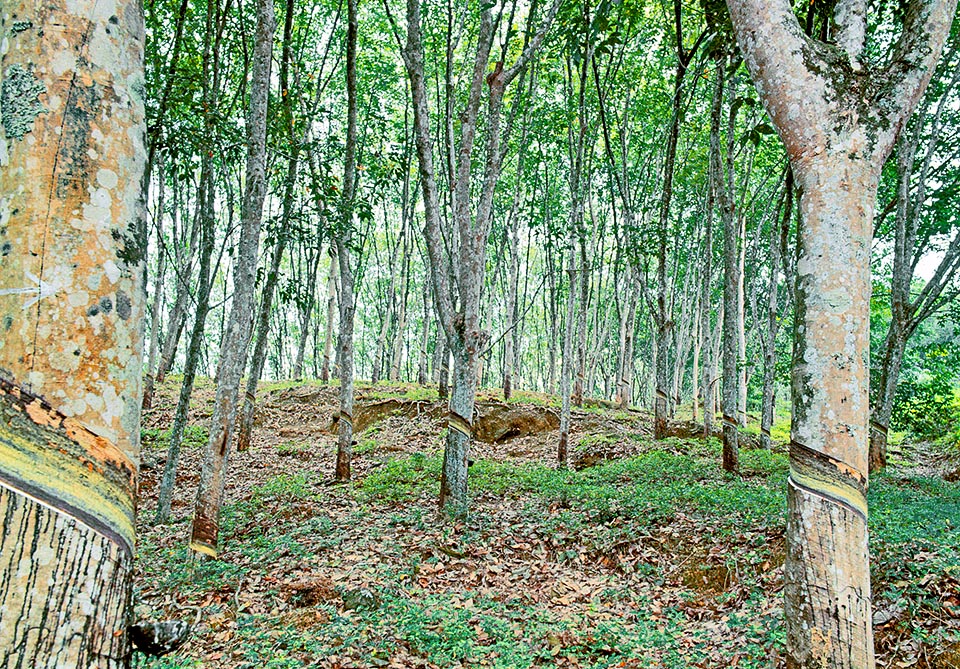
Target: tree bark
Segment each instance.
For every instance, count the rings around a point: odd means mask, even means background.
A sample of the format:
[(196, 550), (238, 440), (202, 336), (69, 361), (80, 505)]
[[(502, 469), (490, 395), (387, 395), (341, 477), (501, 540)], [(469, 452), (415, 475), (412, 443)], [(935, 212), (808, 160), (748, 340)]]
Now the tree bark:
[(16, 11), (17, 24), (6, 21), (1, 73), (3, 94), (0, 179), (0, 217), (3, 221), (3, 261), (0, 265), (0, 305), (5, 331), (0, 341), (0, 540), (0, 666), (52, 669), (63, 667), (123, 668), (128, 664), (134, 544), (145, 301), (143, 283), (147, 233), (143, 225), (141, 180), (145, 158), (142, 90), (144, 27), (140, 4), (118, 1), (114, 10), (123, 18), (118, 24), (93, 1), (6, 4), (5, 12)]
[(267, 186), (266, 163), (266, 122), (273, 40), (276, 25), (273, 0), (258, 0), (256, 5), (257, 23), (253, 52), (247, 132), (248, 143), (246, 177), (240, 237), (234, 279), (233, 303), (223, 342), (217, 377), (217, 387), (209, 439), (206, 445), (195, 507), (190, 546), (195, 551), (216, 557), (219, 529), (219, 517), (226, 480), (226, 473), (236, 414), (240, 379), (245, 368), (250, 335), (258, 259), (259, 240), (263, 206)]
[(198, 209), (201, 222), (200, 237), (199, 279), (196, 312), (186, 355), (183, 379), (180, 386), (177, 404), (168, 440), (168, 450), (161, 481), (158, 490), (158, 501), (154, 521), (158, 524), (169, 520), (183, 436), (188, 422), (191, 397), (204, 339), (206, 319), (208, 315), (212, 281), (211, 258), (214, 246), (215, 225), (214, 210), (214, 177), (212, 159), (208, 154), (202, 160)]
[(561, 408), (557, 462), (559, 467), (564, 468), (568, 467), (569, 447), (568, 443), (571, 417), (571, 409), (572, 397), (571, 387), (573, 363), (573, 342), (575, 323), (575, 308), (577, 297), (577, 270), (575, 264), (575, 238), (571, 228), (569, 243), (567, 267), (568, 285), (566, 315), (564, 322), (564, 332), (561, 371)]
[[(532, 30), (528, 30), (520, 57), (509, 67), (500, 59), (493, 72), (486, 72), (496, 31), (491, 6), (482, 9), (466, 104), (460, 119), (460, 139), (452, 184), (454, 230), (446, 231), (457, 263), (453, 265), (441, 226), (438, 192), (433, 163), (430, 118), (426, 88), (420, 0), (407, 0), (407, 41), (402, 53), (409, 79), (413, 103), (415, 136), (425, 215), (425, 237), (430, 263), (436, 311), (454, 358), (454, 376), (439, 502), (441, 509), (454, 516), (463, 516), (467, 509), (467, 456), (472, 435), (472, 419), (475, 397), (479, 356), (487, 338), (481, 328), (480, 300), (485, 272), (485, 253), (491, 227), (493, 198), (504, 155), (501, 147), (508, 137), (510, 126), (501, 131), (501, 116), (505, 89), (521, 74), (540, 45), (558, 10), (559, 2), (553, 2), (539, 31), (531, 38)], [(485, 155), (478, 201), (474, 210), (470, 194), (476, 176), (472, 163), (484, 82), (488, 87), (485, 135)]]
[(330, 380), (332, 362), (333, 332), (333, 324), (337, 309), (337, 292), (339, 263), (336, 255), (335, 246), (331, 246), (330, 255), (330, 265), (328, 279), (328, 293), (326, 311), (326, 318), (324, 326), (324, 344), (323, 365), (320, 376), (322, 383), (327, 384)]
[(786, 562), (784, 580), (788, 667), (868, 668), (875, 666), (867, 538), (867, 505), (870, 258), (875, 200), (881, 167), (931, 76), (952, 23), (956, 0), (925, 0), (911, 4), (905, 14), (903, 30), (886, 63), (867, 68), (861, 62), (867, 19), (848, 10), (856, 3), (842, 0), (837, 4), (837, 49), (826, 48), (805, 35), (788, 0), (727, 0), (735, 31), (749, 70), (784, 144), (800, 189), (801, 222), (798, 247), (793, 392), (794, 419), (791, 438)]
[(161, 221), (157, 226), (157, 247), (158, 251), (157, 276), (154, 286), (153, 302), (150, 307), (150, 339), (148, 351), (142, 405), (143, 410), (151, 409), (155, 383), (155, 379), (153, 371), (156, 367), (159, 344), (160, 316), (163, 299), (163, 288), (166, 266), (162, 230), (163, 200), (161, 197), (158, 206), (158, 215)]
[[(920, 325), (945, 301), (944, 291), (954, 280), (960, 268), (960, 231), (956, 232), (943, 254), (933, 275), (914, 299), (910, 294), (916, 265), (930, 241), (928, 232), (925, 240), (918, 234), (921, 217), (928, 206), (928, 182), (934, 169), (933, 159), (944, 128), (943, 113), (953, 98), (948, 95), (960, 81), (960, 71), (953, 62), (946, 62), (940, 70), (953, 73), (943, 89), (925, 137), (927, 147), (924, 155), (918, 159), (917, 155), (920, 136), (924, 133), (927, 101), (918, 115), (917, 128), (900, 142), (897, 165), (898, 183), (894, 232), (894, 253), (890, 295), (891, 320), (885, 340), (878, 385), (871, 410), (870, 451), (869, 461), (871, 473), (886, 467), (888, 431), (901, 365), (909, 339)], [(959, 48), (955, 43), (945, 61), (951, 61)]]
[(295, 131), (292, 101), (289, 86), (289, 69), (292, 56), (292, 41), (293, 19), (295, 9), (294, 0), (286, 0), (282, 52), (279, 77), (284, 114), (290, 147), (285, 183), (280, 225), (263, 288), (259, 313), (255, 333), (255, 343), (243, 401), (237, 448), (240, 452), (249, 450), (253, 428), (257, 387), (263, 371), (268, 347), (270, 319), (276, 286), (279, 280), (281, 263), (289, 236), (288, 229), (294, 204), (296, 183), (299, 169), (300, 138)]
[(654, 314), (657, 357), (656, 364), (654, 414), (654, 438), (658, 440), (667, 437), (667, 424), (669, 408), (669, 345), (674, 324), (668, 308), (667, 291), (667, 259), (668, 229), (672, 196), (672, 188), (680, 124), (683, 111), (682, 104), (682, 86), (690, 62), (704, 35), (700, 36), (696, 44), (688, 52), (684, 46), (681, 19), (682, 6), (680, 0), (674, 0), (674, 23), (677, 58), (677, 64), (674, 83), (672, 115), (667, 140), (664, 167), (664, 180), (659, 208), (657, 235), (657, 284), (656, 307)]
[(775, 218), (771, 225), (769, 265), (770, 273), (767, 307), (767, 326), (764, 338), (763, 352), (764, 360), (761, 418), (761, 448), (768, 449), (772, 448), (771, 429), (774, 421), (775, 402), (776, 341), (779, 330), (779, 295), (780, 287), (779, 276), (782, 258), (786, 251), (786, 245), (794, 207), (794, 181), (792, 171), (788, 169), (784, 186), (784, 195), (782, 216), (778, 226)]
[(353, 340), (355, 308), (354, 279), (351, 252), (353, 233), (353, 212), (356, 187), (357, 137), (357, 78), (356, 71), (358, 20), (357, 15), (357, 0), (347, 0), (348, 14), (346, 61), (346, 84), (348, 105), (347, 128), (340, 229), (335, 241), (340, 272), (340, 326), (338, 340), (340, 352), (340, 400), (338, 430), (338, 443), (335, 474), (335, 480), (341, 482), (350, 481), (353, 433), (354, 375), (354, 344)]
[[(740, 259), (741, 255), (741, 241), (739, 219), (734, 204), (734, 162), (733, 157), (736, 108), (731, 105), (727, 130), (726, 165), (722, 170), (717, 164), (714, 170), (718, 177), (716, 184), (723, 228), (724, 283), (723, 288), (724, 308), (722, 346), (722, 433), (723, 437), (722, 466), (725, 471), (737, 472), (739, 467), (739, 451), (738, 436), (740, 387), (742, 380), (740, 366), (740, 343), (742, 328), (741, 291), (742, 279)], [(719, 163), (720, 153), (711, 153), (711, 159)], [(721, 61), (725, 66), (726, 57)]]

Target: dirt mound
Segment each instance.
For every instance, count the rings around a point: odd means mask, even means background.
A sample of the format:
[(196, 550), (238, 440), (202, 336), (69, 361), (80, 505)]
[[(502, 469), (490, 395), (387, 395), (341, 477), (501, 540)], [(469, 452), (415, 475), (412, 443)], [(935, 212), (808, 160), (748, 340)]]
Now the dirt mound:
[(559, 418), (553, 410), (540, 407), (519, 405), (509, 405), (501, 403), (480, 403), (477, 407), (477, 415), (474, 421), (474, 433), (477, 440), (488, 443), (501, 443), (517, 437), (524, 437), (559, 429)]
[[(474, 422), (474, 435), (476, 440), (487, 443), (502, 443), (512, 439), (548, 432), (559, 428), (559, 418), (553, 410), (535, 406), (511, 405), (495, 402), (479, 402), (476, 407)], [(370, 402), (359, 402), (355, 405), (353, 421), (355, 433), (361, 433), (375, 424), (391, 416), (402, 416), (412, 420), (426, 419), (435, 420), (444, 416), (446, 408), (443, 403), (419, 400), (391, 399)], [(339, 415), (333, 414), (329, 430), (334, 433), (338, 429)]]

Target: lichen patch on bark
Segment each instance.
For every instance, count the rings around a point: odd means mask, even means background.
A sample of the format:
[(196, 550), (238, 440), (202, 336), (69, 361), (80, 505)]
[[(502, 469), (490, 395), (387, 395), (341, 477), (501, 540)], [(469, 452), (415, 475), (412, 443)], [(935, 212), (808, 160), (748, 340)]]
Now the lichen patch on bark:
[(3, 81), (0, 87), (0, 119), (7, 139), (20, 140), (33, 129), (34, 122), (38, 115), (45, 111), (45, 107), (40, 101), (40, 96), (46, 92), (46, 87), (37, 79), (33, 73), (19, 64), (12, 64), (3, 74)]

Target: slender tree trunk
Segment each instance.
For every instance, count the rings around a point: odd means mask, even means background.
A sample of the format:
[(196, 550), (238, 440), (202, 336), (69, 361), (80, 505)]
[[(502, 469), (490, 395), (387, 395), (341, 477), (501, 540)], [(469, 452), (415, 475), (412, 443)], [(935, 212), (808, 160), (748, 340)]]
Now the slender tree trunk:
[(553, 247), (551, 244), (548, 249), (549, 266), (547, 280), (549, 289), (544, 298), (548, 300), (548, 309), (550, 321), (550, 327), (548, 339), (548, 362), (546, 392), (552, 394), (556, 392), (557, 388), (556, 380), (557, 366), (556, 362), (557, 356), (557, 338), (555, 334), (558, 329), (558, 293), (556, 276), (558, 272), (553, 270), (554, 264), (552, 255)]
[(340, 397), (337, 458), (334, 479), (341, 482), (350, 481), (353, 434), (354, 374), (354, 317), (355, 313), (354, 278), (351, 254), (354, 200), (356, 188), (357, 136), (357, 76), (356, 72), (358, 23), (357, 12), (357, 0), (347, 0), (348, 12), (346, 70), (346, 83), (348, 107), (346, 148), (344, 165), (343, 194), (341, 209), (340, 233), (335, 240), (340, 268), (340, 328), (338, 340), (341, 361), (340, 374)]
[(429, 380), (428, 359), (429, 326), (430, 324), (430, 301), (429, 282), (425, 281), (423, 293), (423, 308), (418, 365), (417, 383), (421, 386), (426, 386)]
[(332, 246), (328, 279), (328, 292), (326, 312), (324, 343), (323, 365), (320, 376), (322, 383), (326, 384), (330, 382), (333, 333), (333, 325), (337, 309), (337, 291), (339, 262), (336, 255), (335, 246)]
[[(160, 320), (160, 314), (162, 306), (163, 286), (166, 267), (166, 258), (163, 245), (162, 232), (162, 226), (157, 225), (157, 242), (158, 256), (157, 276), (154, 291), (153, 301), (150, 308), (150, 340), (143, 394), (142, 409), (151, 409), (155, 383), (155, 379), (153, 371), (156, 367), (159, 344)], [(162, 221), (162, 197), (157, 207)]]
[[(288, 160), (279, 232), (273, 251), (262, 292), (260, 309), (255, 331), (255, 344), (244, 396), (237, 446), (239, 452), (249, 451), (251, 440), (255, 413), (256, 393), (266, 360), (269, 338), (269, 328), (274, 296), (280, 273), (280, 266), (289, 237), (288, 230), (293, 208), (299, 166), (300, 142), (295, 129), (292, 101), (289, 86), (289, 68), (292, 55), (292, 40), (293, 18), (295, 9), (294, 0), (286, 0), (281, 63), (279, 77), (284, 114), (290, 146), (290, 156)], [(310, 279), (315, 279), (315, 271)]]
[(401, 270), (401, 280), (403, 284), (396, 326), (391, 347), (391, 361), (389, 378), (391, 382), (398, 382), (404, 353), (404, 336), (406, 328), (407, 314), (407, 306), (409, 294), (410, 278), (410, 265), (411, 251), (408, 247), (408, 236), (404, 233), (403, 240), (403, 250), (402, 254), (403, 260)]
[(575, 238), (571, 232), (569, 240), (568, 261), (567, 271), (568, 281), (567, 307), (564, 328), (561, 377), (561, 408), (559, 441), (557, 455), (558, 465), (562, 468), (568, 467), (568, 446), (571, 415), (571, 380), (573, 365), (573, 342), (575, 323), (575, 310), (577, 290), (577, 270), (575, 264)]
[[(748, 372), (750, 367), (746, 358), (745, 289), (744, 285), (745, 277), (745, 255), (746, 237), (745, 230), (746, 222), (744, 217), (738, 213), (736, 217), (738, 242), (737, 249), (738, 254), (737, 315), (736, 323), (737, 347), (738, 388), (737, 403), (738, 424), (747, 427), (747, 386), (749, 378)], [(737, 90), (734, 82), (733, 91)], [(732, 132), (728, 131), (732, 137)]]
[[(724, 169), (720, 168), (719, 149), (710, 156), (716, 163), (713, 168), (718, 178), (716, 184), (723, 228), (724, 285), (723, 290), (724, 304), (722, 346), (722, 430), (723, 440), (722, 465), (725, 471), (736, 472), (739, 467), (738, 420), (741, 376), (739, 366), (740, 361), (741, 303), (740, 226), (734, 200), (735, 188), (734, 165), (734, 136), (737, 108), (731, 104), (727, 130), (726, 163)], [(730, 88), (736, 92), (735, 82)], [(726, 64), (726, 57), (721, 62)]]
[(703, 36), (689, 52), (684, 47), (681, 20), (681, 0), (674, 0), (674, 15), (677, 63), (674, 85), (671, 125), (668, 133), (664, 169), (664, 180), (659, 210), (657, 237), (657, 290), (655, 319), (657, 352), (655, 387), (654, 420), (654, 437), (659, 440), (665, 438), (667, 434), (669, 371), (669, 345), (674, 324), (667, 303), (667, 258), (668, 228), (672, 196), (672, 188), (682, 110), (682, 86), (689, 63)]
[(585, 245), (585, 240), (580, 238), (580, 268), (579, 287), (580, 293), (578, 301), (577, 320), (576, 375), (575, 373), (572, 401), (577, 406), (582, 406), (584, 397), (585, 388), (587, 335), (587, 314), (590, 290), (589, 281), (589, 265)]
[(183, 436), (188, 422), (191, 397), (204, 339), (206, 318), (208, 314), (212, 283), (211, 268), (211, 258), (214, 246), (215, 224), (213, 198), (214, 179), (212, 159), (208, 156), (202, 159), (199, 211), (201, 223), (200, 236), (199, 280), (195, 318), (187, 350), (183, 377), (168, 440), (168, 450), (158, 494), (158, 501), (154, 521), (158, 524), (169, 520)]
[[(280, 272), (280, 265), (286, 246), (286, 236), (280, 236), (271, 255), (271, 260), (262, 292), (261, 303), (256, 325), (254, 349), (248, 374), (241, 412), (240, 427), (237, 440), (237, 450), (242, 453), (250, 449), (256, 406), (256, 393), (265, 363), (269, 340), (269, 323), (273, 307), (273, 299)], [(288, 192), (288, 198), (293, 195)], [(287, 207), (285, 198), (285, 211)]]
[(764, 363), (761, 420), (761, 447), (767, 449), (772, 448), (771, 429), (773, 424), (776, 399), (775, 390), (776, 340), (779, 329), (779, 276), (782, 255), (785, 251), (785, 245), (793, 212), (793, 195), (794, 187), (792, 171), (788, 168), (784, 189), (784, 210), (779, 226), (774, 222), (771, 227), (769, 267), (771, 273), (769, 285), (767, 312), (767, 326), (764, 345)]
[(622, 350), (622, 362), (619, 383), (620, 406), (625, 410), (629, 409), (633, 400), (634, 366), (636, 319), (636, 312), (640, 289), (638, 285), (639, 279), (638, 274), (635, 269), (631, 269), (630, 294), (628, 298), (628, 308), (626, 318), (626, 325)]
[(438, 381), (438, 398), (441, 400), (447, 399), (449, 395), (449, 370), (450, 348), (442, 329), (438, 326), (437, 342), (438, 352), (438, 361), (435, 367), (437, 369)]
[(258, 259), (259, 240), (263, 206), (267, 186), (266, 163), (266, 122), (275, 18), (273, 0), (258, 0), (256, 5), (257, 23), (253, 55), (247, 128), (248, 146), (243, 212), (234, 279), (233, 303), (223, 343), (217, 377), (217, 387), (209, 439), (205, 449), (195, 508), (190, 546), (193, 550), (213, 556), (217, 554), (219, 522), (236, 413), (240, 379), (245, 368), (250, 335)]
[(306, 348), (309, 338), (312, 319), (316, 297), (317, 273), (319, 266), (321, 251), (318, 249), (309, 256), (313, 261), (308, 268), (307, 291), (307, 298), (305, 307), (301, 313), (300, 326), (300, 333), (293, 371), (293, 379), (301, 380), (303, 373), (303, 366)]
[[(128, 666), (135, 523), (145, 299), (143, 281), (147, 233), (143, 226), (141, 178), (145, 161), (142, 89), (144, 28), (140, 4), (120, 1), (113, 8), (124, 19), (115, 26), (93, 1), (5, 4), (2, 86), (3, 92), (0, 181), (4, 249), (0, 272), (0, 310), (6, 323), (0, 350), (0, 514), (0, 666), (51, 669), (66, 667), (122, 668)], [(89, 35), (96, 35), (98, 48), (90, 48)]]

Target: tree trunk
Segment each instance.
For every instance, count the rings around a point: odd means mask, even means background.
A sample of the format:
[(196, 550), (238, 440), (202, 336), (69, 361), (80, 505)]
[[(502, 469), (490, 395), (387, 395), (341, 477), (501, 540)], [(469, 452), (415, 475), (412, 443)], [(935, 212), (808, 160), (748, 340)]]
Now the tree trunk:
[(722, 391), (722, 407), (723, 443), (722, 462), (724, 470), (734, 472), (738, 471), (738, 405), (740, 376), (738, 366), (738, 292), (739, 278), (738, 245), (739, 237), (736, 218), (725, 201), (723, 207), (724, 255), (724, 285), (723, 289), (724, 303), (722, 364), (723, 368)]
[(677, 64), (674, 85), (671, 122), (668, 134), (664, 166), (664, 179), (659, 210), (657, 234), (657, 285), (656, 310), (654, 316), (656, 328), (656, 346), (657, 354), (656, 365), (654, 414), (654, 438), (660, 440), (667, 436), (669, 372), (669, 344), (674, 324), (667, 303), (667, 256), (668, 228), (672, 196), (672, 187), (681, 119), (683, 113), (682, 100), (682, 85), (690, 61), (702, 39), (703, 34), (689, 52), (684, 47), (681, 20), (682, 6), (680, 0), (674, 0), (674, 22), (677, 58)]
[[(870, 292), (870, 261), (875, 200), (881, 168), (903, 126), (930, 80), (952, 22), (957, 1), (920, 0), (905, 13), (902, 34), (891, 50), (890, 62), (878, 65), (879, 76), (861, 63), (867, 32), (866, 2), (838, 1), (830, 61), (800, 27), (788, 0), (727, 0), (741, 50), (766, 107), (786, 147), (797, 184), (802, 190), (796, 285), (796, 313), (793, 380), (793, 419), (788, 486), (787, 554), (784, 572), (787, 667), (807, 668), (870, 669), (875, 666), (867, 536), (868, 392)], [(863, 97), (859, 81), (871, 84), (869, 101)]]
[[(156, 368), (159, 343), (160, 319), (166, 264), (166, 259), (162, 235), (162, 227), (158, 223), (157, 230), (157, 242), (158, 256), (157, 276), (154, 289), (153, 301), (150, 308), (150, 340), (147, 361), (142, 404), (142, 408), (146, 410), (151, 408), (155, 382), (153, 370)], [(158, 205), (159, 214), (162, 222), (162, 197)]]
[(449, 395), (449, 370), (450, 348), (443, 330), (438, 326), (437, 340), (438, 360), (436, 365), (438, 380), (438, 398), (441, 400), (447, 399)]
[(353, 434), (352, 418), (354, 399), (354, 317), (355, 313), (354, 278), (351, 255), (354, 198), (356, 189), (357, 139), (357, 78), (356, 71), (358, 20), (357, 15), (357, 0), (347, 0), (348, 14), (346, 61), (346, 81), (348, 112), (340, 227), (339, 234), (335, 239), (340, 267), (340, 328), (338, 342), (340, 353), (340, 397), (337, 456), (334, 480), (341, 482), (350, 481)]
[(263, 206), (267, 185), (266, 162), (266, 122), (275, 18), (273, 0), (258, 0), (256, 6), (257, 22), (253, 55), (247, 128), (248, 145), (245, 188), (241, 228), (234, 279), (233, 303), (222, 347), (209, 440), (206, 445), (195, 507), (190, 546), (195, 551), (216, 557), (219, 529), (219, 517), (226, 480), (226, 473), (236, 414), (240, 379), (246, 366), (256, 282), (259, 241)]
[(575, 264), (575, 245), (573, 233), (569, 236), (568, 264), (567, 268), (568, 286), (566, 315), (564, 326), (561, 378), (561, 407), (559, 441), (557, 455), (558, 466), (565, 469), (568, 465), (568, 447), (572, 400), (571, 381), (573, 362), (573, 342), (575, 323), (575, 309), (577, 289), (577, 270)]
[(454, 347), (452, 351), (453, 369), (449, 407), (448, 431), (443, 462), (439, 505), (451, 515), (458, 516), (464, 514), (468, 505), (467, 492), (467, 478), (469, 451), (472, 438), (473, 414), (475, 403), (477, 365), (477, 358), (469, 355), (465, 350)]
[[(280, 265), (286, 246), (286, 236), (281, 234), (271, 254), (271, 260), (262, 292), (261, 303), (256, 325), (254, 350), (251, 360), (241, 412), (240, 427), (237, 440), (237, 450), (242, 453), (250, 449), (255, 414), (257, 389), (265, 363), (269, 340), (269, 322), (273, 307), (273, 299), (280, 272)], [(286, 197), (292, 199), (292, 192), (288, 191), (284, 202), (284, 219), (288, 210)], [(295, 170), (293, 157), (287, 170)], [(288, 183), (296, 181), (290, 177), (288, 171)]]
[[(6, 325), (0, 345), (0, 580), (0, 666), (51, 669), (63, 667), (119, 668), (128, 666), (134, 543), (145, 300), (143, 281), (147, 233), (143, 224), (141, 179), (145, 158), (142, 90), (144, 27), (140, 3), (117, 2), (113, 10), (124, 18), (116, 26), (94, 1), (8, 4), (4, 39), (0, 186), (4, 244), (0, 275), (0, 309)], [(13, 11), (18, 22), (10, 29)]]
[[(739, 453), (738, 436), (740, 388), (742, 380), (740, 365), (740, 343), (742, 331), (741, 286), (742, 286), (740, 225), (735, 203), (734, 148), (734, 136), (737, 108), (731, 104), (728, 123), (725, 167), (721, 170), (719, 152), (711, 154), (711, 159), (718, 162), (714, 169), (719, 178), (716, 182), (718, 200), (720, 205), (723, 228), (724, 283), (723, 288), (724, 309), (722, 344), (722, 433), (723, 437), (722, 466), (725, 471), (737, 472), (739, 467)], [(736, 92), (735, 82), (730, 88)], [(726, 57), (721, 62), (726, 63)]]
[(319, 248), (308, 254), (308, 260), (307, 297), (300, 321), (300, 338), (298, 342), (297, 352), (292, 373), (294, 379), (298, 380), (302, 379), (304, 358), (309, 335), (316, 297), (317, 275), (321, 253)]
[(792, 171), (788, 168), (784, 189), (784, 209), (779, 227), (775, 219), (771, 226), (769, 267), (770, 275), (767, 310), (767, 326), (763, 348), (764, 362), (761, 419), (761, 448), (768, 449), (772, 448), (771, 429), (774, 421), (775, 399), (776, 340), (779, 329), (779, 274), (793, 211), (794, 182)]
[(335, 245), (331, 249), (330, 266), (328, 280), (328, 293), (325, 326), (323, 364), (320, 377), (323, 384), (328, 384), (330, 380), (332, 362), (331, 362), (333, 335), (333, 324), (336, 313), (338, 274), (339, 261), (336, 256)]
[(423, 294), (423, 308), (418, 365), (417, 383), (422, 387), (427, 385), (429, 380), (428, 359), (428, 350), (430, 315), (430, 302), (429, 283), (425, 280)]
[(212, 158), (208, 155), (202, 159), (198, 209), (201, 222), (200, 237), (199, 279), (195, 318), (187, 351), (183, 377), (168, 440), (168, 450), (158, 494), (158, 502), (154, 520), (157, 524), (167, 522), (170, 515), (183, 435), (188, 422), (191, 397), (204, 339), (206, 318), (208, 314), (212, 280), (211, 265), (215, 231), (214, 206), (214, 179)]

